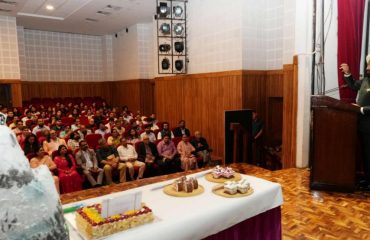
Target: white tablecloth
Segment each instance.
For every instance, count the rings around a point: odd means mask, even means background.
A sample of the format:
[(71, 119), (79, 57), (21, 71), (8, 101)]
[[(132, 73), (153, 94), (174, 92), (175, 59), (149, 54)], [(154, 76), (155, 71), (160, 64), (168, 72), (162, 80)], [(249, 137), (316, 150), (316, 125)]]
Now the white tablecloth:
[[(225, 198), (212, 193), (212, 187), (218, 184), (207, 181), (203, 176), (210, 170), (191, 175), (197, 177), (199, 182), (205, 189), (204, 193), (197, 196), (185, 198), (180, 198), (169, 196), (163, 193), (161, 186), (169, 184), (173, 182), (173, 180), (157, 183), (121, 192), (103, 196), (74, 203), (63, 205), (63, 207), (67, 207), (82, 203), (88, 205), (101, 202), (103, 198), (116, 196), (132, 192), (143, 191), (143, 201), (152, 209), (156, 219), (153, 223), (147, 224), (112, 235), (106, 239), (113, 240), (129, 239), (138, 240), (168, 240), (175, 240), (201, 239), (226, 229), (234, 225), (259, 214), (282, 205), (283, 201), (281, 185), (251, 176), (243, 175), (250, 183), (254, 190), (253, 194), (249, 196), (240, 198)], [(70, 230), (70, 239), (82, 239), (74, 229), (75, 224), (74, 213), (65, 214)]]

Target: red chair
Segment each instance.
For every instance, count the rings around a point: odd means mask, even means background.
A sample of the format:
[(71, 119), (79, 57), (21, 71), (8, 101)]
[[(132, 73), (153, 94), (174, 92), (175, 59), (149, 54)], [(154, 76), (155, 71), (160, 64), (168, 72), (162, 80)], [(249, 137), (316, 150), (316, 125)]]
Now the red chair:
[(113, 135), (110, 133), (106, 133), (104, 136), (104, 137), (107, 141), (109, 137)]
[(28, 153), (26, 156), (29, 161), (36, 156), (36, 153)]
[(75, 121), (76, 120), (72, 117), (62, 117), (61, 122), (62, 120), (63, 125), (67, 125), (71, 126)]
[(88, 117), (84, 116), (80, 116), (79, 118), (80, 120), (80, 124), (84, 125), (88, 125), (89, 123)]
[(98, 134), (89, 134), (85, 136), (85, 139), (90, 148), (94, 149), (95, 151), (98, 147), (98, 142), (102, 137), (102, 135)]
[(178, 143), (182, 140), (182, 137), (174, 137), (172, 140), (174, 143), (177, 148)]

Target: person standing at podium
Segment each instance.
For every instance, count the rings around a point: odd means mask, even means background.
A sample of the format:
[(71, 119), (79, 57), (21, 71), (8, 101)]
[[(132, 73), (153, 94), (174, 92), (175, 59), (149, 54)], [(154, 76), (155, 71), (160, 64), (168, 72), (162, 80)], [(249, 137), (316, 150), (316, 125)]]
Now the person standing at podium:
[(344, 74), (344, 79), (348, 86), (352, 89), (358, 91), (357, 104), (360, 108), (361, 113), (359, 118), (358, 127), (359, 134), (361, 138), (363, 153), (364, 164), (365, 180), (361, 183), (362, 187), (366, 190), (370, 190), (370, 54), (366, 58), (367, 67), (364, 78), (361, 80), (354, 80), (349, 68), (348, 64), (345, 63), (341, 64), (340, 68)]

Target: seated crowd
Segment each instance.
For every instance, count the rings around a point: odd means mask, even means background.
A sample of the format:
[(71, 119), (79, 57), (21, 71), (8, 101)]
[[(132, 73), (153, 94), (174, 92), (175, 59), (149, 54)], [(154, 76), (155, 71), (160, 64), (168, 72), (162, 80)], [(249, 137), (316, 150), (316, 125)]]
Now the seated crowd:
[(185, 125), (185, 121), (181, 120), (177, 128), (171, 129), (168, 122), (160, 122), (156, 119), (154, 114), (148, 117), (142, 116), (139, 111), (135, 115), (125, 106), (120, 109), (110, 107), (102, 100), (100, 104), (79, 102), (74, 104), (70, 102), (65, 105), (59, 102), (45, 106), (43, 104), (31, 105), (25, 109), (14, 108), (12, 112), (5, 107), (0, 106), (0, 111), (7, 114), (7, 124), (14, 132), (25, 154), (30, 161), (30, 166), (35, 169), (41, 165), (46, 165), (52, 173), (58, 193), (68, 193), (90, 187), (98, 187), (104, 184), (110, 184), (143, 178), (193, 169), (206, 165), (210, 159), (210, 150), (206, 140), (202, 137), (200, 132), (196, 131), (192, 137)]

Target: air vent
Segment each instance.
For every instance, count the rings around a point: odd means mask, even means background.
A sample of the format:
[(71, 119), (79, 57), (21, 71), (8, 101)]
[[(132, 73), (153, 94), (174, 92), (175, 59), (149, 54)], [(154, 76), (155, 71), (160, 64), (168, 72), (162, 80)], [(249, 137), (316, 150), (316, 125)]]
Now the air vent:
[(85, 18), (85, 21), (90, 22), (98, 22), (98, 20), (96, 19), (89, 18)]
[(113, 11), (118, 11), (122, 9), (122, 7), (111, 5), (107, 5), (104, 9), (103, 7), (104, 10)]
[(12, 12), (12, 10), (6, 9), (4, 9), (0, 8), (0, 12)]
[(103, 11), (97, 11), (98, 14), (101, 14), (106, 16), (111, 15), (111, 12)]
[(0, 0), (0, 3), (11, 5), (15, 6), (16, 4), (17, 6), (17, 2), (14, 1)]

